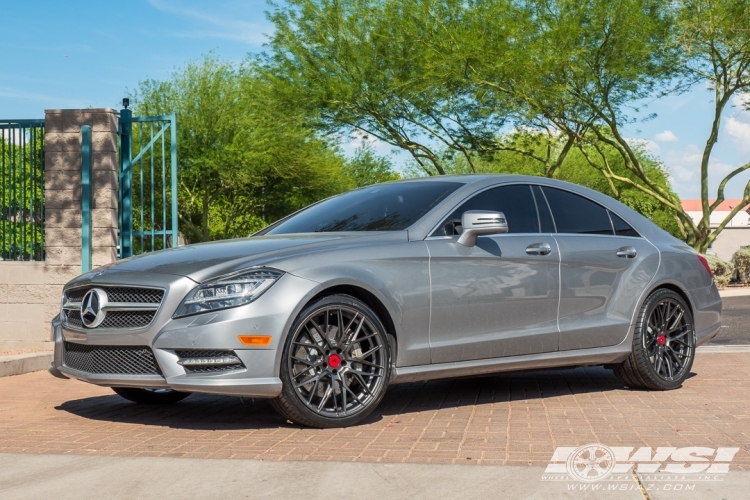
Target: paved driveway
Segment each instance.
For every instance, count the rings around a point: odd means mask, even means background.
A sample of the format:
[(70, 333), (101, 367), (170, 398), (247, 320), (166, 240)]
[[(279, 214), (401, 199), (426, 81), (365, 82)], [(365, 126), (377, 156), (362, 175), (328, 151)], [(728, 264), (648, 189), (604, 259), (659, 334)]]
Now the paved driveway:
[(556, 447), (601, 443), (611, 446), (682, 447), (739, 447), (732, 469), (750, 469), (750, 352), (699, 352), (691, 377), (680, 390), (661, 393), (625, 390), (607, 369), (593, 368), (532, 372), (481, 378), (399, 385), (390, 389), (381, 406), (364, 424), (345, 429), (321, 430), (302, 428), (285, 422), (263, 401), (226, 397), (195, 395), (168, 408), (130, 404), (106, 389), (79, 382), (56, 379), (44, 372), (0, 378), (0, 453), (54, 453), (95, 455), (295, 460), (436, 463), (503, 465), (547, 465)]
[(709, 342), (713, 345), (750, 345), (750, 296), (743, 296), (739, 297), (733, 297), (723, 298), (722, 322), (723, 326), (719, 334)]

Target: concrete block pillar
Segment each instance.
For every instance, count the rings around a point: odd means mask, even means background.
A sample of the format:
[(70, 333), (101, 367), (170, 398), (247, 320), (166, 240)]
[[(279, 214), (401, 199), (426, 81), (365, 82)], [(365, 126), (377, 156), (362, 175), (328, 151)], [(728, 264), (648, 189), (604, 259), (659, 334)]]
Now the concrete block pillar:
[(118, 111), (106, 109), (69, 110), (46, 110), (45, 122), (46, 265), (64, 267), (59, 273), (76, 275), (81, 273), (81, 126), (86, 125), (92, 126), (92, 191), (93, 195), (92, 212), (92, 263), (95, 268), (116, 260), (117, 234), (117, 147)]
[(93, 268), (115, 261), (117, 254), (118, 209), (117, 190), (117, 149), (118, 113), (115, 109), (87, 109), (83, 110), (46, 110), (45, 115), (45, 231), (44, 294), (45, 312), (43, 321), (44, 329), (34, 329), (47, 335), (49, 321), (59, 312), (60, 298), (63, 285), (81, 273), (82, 240), (81, 233), (81, 127), (89, 124), (92, 128), (92, 260)]

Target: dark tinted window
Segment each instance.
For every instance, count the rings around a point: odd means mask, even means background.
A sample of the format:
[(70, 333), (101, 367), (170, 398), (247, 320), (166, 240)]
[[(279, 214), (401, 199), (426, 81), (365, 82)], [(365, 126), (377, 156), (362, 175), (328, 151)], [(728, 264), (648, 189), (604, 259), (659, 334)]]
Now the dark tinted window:
[(616, 235), (621, 236), (625, 236), (640, 237), (639, 233), (621, 218), (615, 214), (610, 211), (609, 213), (614, 229)]
[(539, 233), (539, 222), (535, 204), (529, 185), (510, 185), (487, 190), (476, 195), (464, 203), (446, 220), (444, 225), (435, 232), (436, 235), (447, 235), (451, 236), (459, 233), (453, 228), (460, 223), (462, 214), (469, 210), (483, 210), (501, 212), (505, 215), (509, 228), (509, 233)]
[(550, 206), (558, 233), (592, 234), (613, 235), (612, 225), (605, 208), (585, 198), (569, 192), (553, 188), (543, 187), (543, 191)]
[(539, 217), (541, 226), (541, 233), (551, 233), (555, 232), (555, 225), (546, 199), (543, 194), (540, 186), (533, 186), (533, 192), (539, 213)]
[(313, 232), (373, 231), (392, 231), (405, 229), (418, 220), (443, 199), (464, 184), (455, 182), (416, 181), (412, 182), (377, 185), (349, 192), (314, 205), (269, 230), (265, 234), (283, 234)]

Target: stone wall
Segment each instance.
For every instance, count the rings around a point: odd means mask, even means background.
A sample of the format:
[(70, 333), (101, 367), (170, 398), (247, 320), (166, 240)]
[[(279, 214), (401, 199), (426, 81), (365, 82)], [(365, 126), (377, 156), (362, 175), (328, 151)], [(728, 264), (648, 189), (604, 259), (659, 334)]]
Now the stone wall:
[(88, 109), (84, 110), (47, 110), (45, 114), (45, 238), (46, 258), (44, 262), (0, 262), (0, 349), (51, 349), (49, 321), (59, 312), (61, 291), (64, 284), (81, 273), (81, 127), (89, 124), (92, 128), (92, 194), (92, 263), (95, 268), (116, 260), (117, 234), (117, 146), (118, 112), (112, 109)]
[(730, 261), (734, 253), (742, 246), (746, 246), (750, 245), (750, 227), (730, 227), (728, 226), (719, 234), (712, 244), (708, 253), (712, 253), (721, 259), (726, 261)]

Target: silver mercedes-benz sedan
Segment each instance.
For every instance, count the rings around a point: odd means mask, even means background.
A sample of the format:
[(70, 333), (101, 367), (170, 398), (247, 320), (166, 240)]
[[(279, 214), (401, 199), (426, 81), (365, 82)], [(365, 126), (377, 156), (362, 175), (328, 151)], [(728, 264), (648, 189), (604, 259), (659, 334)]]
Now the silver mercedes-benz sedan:
[(663, 390), (678, 388), (691, 370), (697, 347), (720, 330), (721, 301), (705, 258), (628, 207), (600, 193), (568, 183), (541, 178), (504, 175), (470, 175), (408, 180), (366, 187), (319, 202), (273, 224), (251, 237), (175, 248), (123, 260), (86, 273), (64, 286), (60, 316), (53, 321), (54, 375), (111, 387), (117, 394), (137, 403), (174, 403), (194, 392), (266, 398), (289, 420), (314, 427), (350, 426), (362, 420), (376, 408), (391, 383), (565, 366), (604, 365), (611, 368), (626, 387)]

